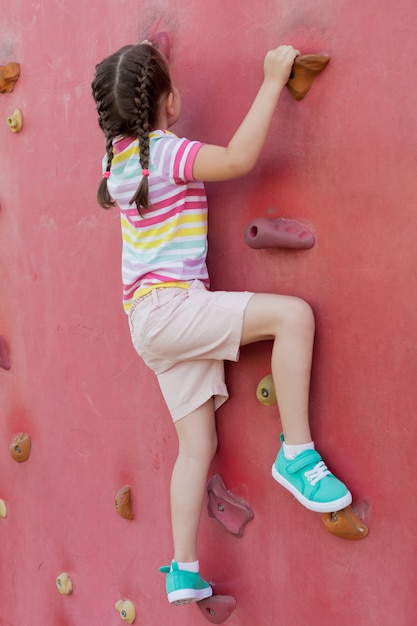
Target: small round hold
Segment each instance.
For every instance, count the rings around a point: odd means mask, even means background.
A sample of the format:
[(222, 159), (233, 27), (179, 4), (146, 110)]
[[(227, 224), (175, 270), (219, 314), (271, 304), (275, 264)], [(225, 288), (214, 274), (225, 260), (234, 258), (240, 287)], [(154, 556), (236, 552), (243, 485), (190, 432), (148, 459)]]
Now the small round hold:
[(115, 605), (116, 610), (118, 610), (121, 618), (129, 624), (131, 624), (134, 622), (136, 615), (135, 607), (130, 600), (118, 600)]
[(9, 449), (10, 453), (12, 457), (15, 461), (20, 463), (25, 462), (29, 458), (31, 450), (31, 440), (30, 436), (25, 433), (19, 433), (14, 439)]
[(132, 507), (131, 490), (130, 486), (127, 485), (121, 488), (120, 488), (116, 495), (115, 502), (115, 506), (116, 510), (120, 516), (126, 519), (130, 520), (134, 520), (134, 515)]
[(0, 499), (0, 518), (6, 519), (5, 518), (7, 517), (7, 507), (5, 502), (3, 501), (5, 500)]
[(66, 573), (64, 572), (57, 577), (56, 582), (57, 587), (59, 592), (63, 595), (69, 595), (72, 593), (73, 589), (72, 582), (70, 576)]
[(12, 115), (7, 118), (7, 123), (12, 132), (17, 133), (15, 132), (20, 132), (22, 128), (22, 115), (20, 110), (16, 109)]
[(258, 401), (267, 406), (271, 406), (277, 402), (275, 390), (272, 375), (269, 374), (262, 379), (259, 383), (257, 387), (256, 394)]

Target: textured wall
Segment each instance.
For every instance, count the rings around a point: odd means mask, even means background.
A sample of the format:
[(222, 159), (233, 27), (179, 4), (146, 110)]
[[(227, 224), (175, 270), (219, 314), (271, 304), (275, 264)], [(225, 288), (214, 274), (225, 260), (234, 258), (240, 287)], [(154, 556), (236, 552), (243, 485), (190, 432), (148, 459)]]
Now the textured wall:
[[(196, 607), (169, 607), (158, 567), (171, 559), (168, 489), (177, 439), (154, 378), (133, 352), (121, 303), (119, 225), (117, 211), (105, 212), (94, 203), (103, 145), (89, 88), (96, 62), (125, 43), (141, 41), (154, 27), (171, 33), (173, 78), (182, 92), (184, 111), (176, 132), (207, 142), (227, 142), (259, 86), (264, 52), (282, 42), (292, 43), (304, 53), (327, 51), (332, 61), (304, 100), (298, 103), (285, 91), (263, 157), (246, 180), (207, 185), (210, 203), (210, 266), (214, 288), (261, 290), (301, 295), (313, 305), (318, 321), (311, 404), (313, 434), (331, 467), (348, 482), (356, 501), (371, 505), (365, 520), (371, 532), (364, 542), (348, 542), (328, 534), (317, 515), (305, 510), (269, 477), (277, 449), (280, 426), (276, 409), (261, 406), (254, 395), (257, 383), (269, 370), (269, 344), (243, 348), (240, 364), (228, 367), (231, 399), (218, 413), (220, 445), (212, 470), (221, 474), (228, 488), (248, 501), (256, 516), (238, 540), (203, 512), (200, 557), (203, 575), (216, 582), (216, 593), (235, 595), (239, 604), (229, 621), (230, 625), (347, 626), (409, 626), (416, 622), (415, 503), (408, 491), (415, 479), (416, 263), (415, 238), (416, 88), (412, 63), (416, 55), (417, 10), (411, 0), (375, 0), (354, 4), (343, 0), (238, 2), (233, 8), (220, 1), (46, 0), (41, 3), (24, 0), (4, 6), (0, 26), (0, 66), (14, 60), (21, 64), (21, 75), (13, 93), (0, 94), (0, 332), (9, 347), (11, 370), (0, 369), (0, 497), (7, 505), (8, 517), (0, 520), (0, 626), (102, 626), (122, 623), (113, 604), (127, 596), (137, 605), (136, 624), (192, 626), (207, 623)], [(283, 215), (300, 219), (313, 228), (317, 244), (309, 251), (250, 250), (244, 242), (244, 227), (254, 216)], [(134, 521), (118, 517), (113, 504), (116, 491), (126, 483), (133, 489)], [(21, 430), (32, 437), (31, 457), (23, 464), (13, 462), (7, 448)], [(75, 587), (72, 596), (59, 595), (54, 579), (62, 572), (69, 572)], [(23, 132), (12, 134), (4, 121), (18, 107), (23, 113)]]

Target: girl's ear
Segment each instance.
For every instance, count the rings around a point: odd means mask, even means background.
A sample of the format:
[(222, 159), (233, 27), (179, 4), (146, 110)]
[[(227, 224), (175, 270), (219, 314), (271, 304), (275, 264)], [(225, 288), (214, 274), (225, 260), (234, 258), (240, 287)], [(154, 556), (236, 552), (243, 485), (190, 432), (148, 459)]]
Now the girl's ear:
[(175, 112), (174, 107), (174, 93), (170, 92), (167, 97), (166, 100), (165, 105), (168, 116), (173, 116)]

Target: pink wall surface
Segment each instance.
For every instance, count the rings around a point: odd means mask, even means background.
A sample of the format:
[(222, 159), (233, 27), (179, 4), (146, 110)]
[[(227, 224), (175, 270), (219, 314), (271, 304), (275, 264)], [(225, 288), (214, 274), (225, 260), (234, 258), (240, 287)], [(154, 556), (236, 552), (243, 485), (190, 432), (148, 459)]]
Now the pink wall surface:
[[(0, 95), (0, 332), (8, 344), (11, 369), (0, 369), (0, 498), (7, 504), (8, 517), (0, 520), (0, 626), (113, 626), (123, 623), (114, 605), (119, 598), (130, 598), (136, 606), (136, 624), (190, 626), (208, 623), (196, 606), (169, 607), (158, 567), (172, 558), (168, 494), (170, 474), (176, 453), (176, 436), (155, 379), (133, 351), (121, 302), (119, 221), (117, 211), (105, 212), (94, 201), (104, 146), (89, 88), (96, 63), (125, 43), (139, 42), (155, 28), (171, 33), (173, 77), (182, 94), (184, 112), (175, 132), (206, 142), (228, 142), (260, 85), (264, 53), (280, 43), (292, 43), (304, 53), (328, 52), (332, 60), (304, 100), (298, 103), (285, 90), (262, 158), (247, 179), (207, 186), (210, 204), (210, 264), (213, 288), (291, 293), (307, 299), (316, 311), (317, 331), (311, 399), (312, 428), (317, 445), (334, 471), (349, 483), (355, 501), (367, 509), (365, 521), (371, 531), (365, 541), (351, 542), (329, 535), (317, 514), (305, 510), (271, 479), (270, 468), (277, 452), (280, 424), (276, 407), (263, 407), (254, 396), (257, 383), (269, 370), (269, 343), (243, 348), (240, 362), (227, 367), (231, 398), (218, 414), (220, 445), (211, 473), (221, 473), (227, 488), (247, 501), (256, 516), (239, 540), (203, 512), (199, 556), (204, 577), (216, 582), (216, 593), (236, 596), (237, 607), (227, 624), (238, 626), (284, 625), (289, 626), (411, 626), (417, 622), (416, 589), (415, 487), (417, 326), (416, 321), (416, 83), (413, 63), (416, 56), (417, 6), (410, 0), (374, 0), (352, 3), (339, 0), (267, 0), (226, 5), (223, 1), (47, 0), (41, 3), (23, 0), (3, 6), (0, 28), (0, 65), (17, 60), (22, 72), (13, 93)], [(313, 228), (317, 244), (308, 251), (252, 250), (244, 242), (244, 229), (251, 219), (262, 215), (296, 217)], [(115, 513), (114, 497), (125, 483), (132, 487), (135, 520), (129, 522)], [(15, 463), (9, 454), (9, 445), (19, 431), (32, 436), (32, 454), (26, 463)], [(59, 594), (54, 580), (62, 571), (71, 574), (74, 592), (69, 597)], [(23, 112), (23, 131), (12, 134), (5, 121), (17, 107)]]

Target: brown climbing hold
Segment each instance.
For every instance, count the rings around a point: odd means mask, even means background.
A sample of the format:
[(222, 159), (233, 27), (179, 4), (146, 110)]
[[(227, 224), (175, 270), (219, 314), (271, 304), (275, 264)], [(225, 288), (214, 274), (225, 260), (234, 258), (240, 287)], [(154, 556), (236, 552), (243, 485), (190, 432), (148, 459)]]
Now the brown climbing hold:
[(324, 525), (329, 532), (341, 538), (352, 540), (360, 540), (365, 538), (368, 534), (368, 527), (359, 519), (351, 505), (337, 512), (329, 513), (323, 513), (322, 518)]
[(299, 101), (303, 99), (310, 89), (315, 79), (325, 68), (331, 59), (326, 55), (318, 55), (310, 54), (297, 56), (294, 62), (291, 74), (286, 86), (294, 98)]
[(10, 62), (5, 66), (0, 66), (0, 93), (12, 92), (20, 73), (20, 67), (18, 63), (14, 62)]
[(72, 581), (70, 577), (67, 573), (63, 572), (57, 577), (56, 582), (57, 587), (59, 592), (63, 595), (69, 595), (72, 593), (73, 589)]
[(20, 463), (25, 462), (29, 458), (31, 450), (31, 440), (30, 436), (23, 432), (16, 435), (9, 449), (11, 455), (14, 460)]
[(207, 489), (209, 498), (207, 507), (209, 516), (214, 518), (218, 521), (232, 534), (239, 537), (243, 536), (246, 526), (254, 517), (253, 512), (245, 502), (227, 490), (220, 475), (216, 474), (210, 478), (207, 485)]
[(6, 370), (10, 370), (10, 363), (8, 351), (6, 342), (2, 336), (0, 336), (0, 367)]
[(199, 608), (208, 621), (215, 624), (220, 624), (226, 621), (231, 615), (236, 607), (237, 603), (236, 599), (232, 596), (213, 595), (213, 596), (198, 602), (197, 604)]
[(271, 406), (277, 402), (276, 394), (273, 379), (271, 373), (262, 379), (258, 384), (256, 392), (257, 399), (263, 404), (267, 406)]
[(126, 519), (130, 520), (134, 520), (134, 515), (132, 507), (131, 494), (131, 490), (130, 486), (125, 486), (120, 488), (116, 495), (115, 502), (115, 506), (116, 510), (120, 516)]

